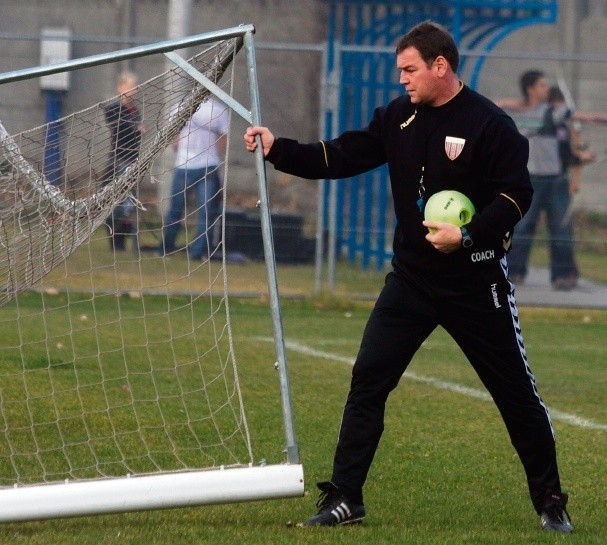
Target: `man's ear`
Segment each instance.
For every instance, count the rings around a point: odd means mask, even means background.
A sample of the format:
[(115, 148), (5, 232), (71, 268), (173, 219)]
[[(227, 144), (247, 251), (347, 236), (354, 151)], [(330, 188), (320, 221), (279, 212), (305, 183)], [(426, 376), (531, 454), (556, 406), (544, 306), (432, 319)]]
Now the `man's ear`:
[(438, 74), (439, 76), (443, 76), (447, 71), (449, 67), (449, 64), (445, 57), (441, 56), (439, 56), (435, 59), (434, 64), (437, 68)]

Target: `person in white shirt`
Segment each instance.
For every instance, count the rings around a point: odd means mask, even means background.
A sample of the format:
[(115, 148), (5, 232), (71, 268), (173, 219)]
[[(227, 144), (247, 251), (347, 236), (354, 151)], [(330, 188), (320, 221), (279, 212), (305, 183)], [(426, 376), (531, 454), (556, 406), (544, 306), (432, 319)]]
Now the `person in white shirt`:
[[(176, 138), (174, 143), (175, 157), (175, 168), (172, 181), (170, 206), (164, 221), (163, 233), (159, 249), (160, 255), (169, 255), (177, 250), (176, 240), (181, 229), (183, 220), (193, 213), (197, 213), (197, 229), (194, 239), (188, 241), (188, 257), (195, 260), (208, 259), (214, 245), (213, 234), (218, 215), (218, 209), (221, 198), (220, 191), (219, 166), (223, 160), (226, 146), (228, 127), (228, 108), (214, 98), (203, 102)], [(186, 211), (187, 201), (186, 197), (189, 190), (196, 191), (196, 211)], [(178, 105), (173, 108), (173, 114), (178, 110)]]

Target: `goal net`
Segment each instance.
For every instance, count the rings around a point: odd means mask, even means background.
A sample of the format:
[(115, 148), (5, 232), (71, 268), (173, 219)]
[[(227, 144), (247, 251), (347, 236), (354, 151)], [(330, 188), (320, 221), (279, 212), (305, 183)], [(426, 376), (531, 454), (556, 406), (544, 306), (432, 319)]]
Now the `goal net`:
[[(160, 52), (173, 62), (172, 68), (112, 98), (35, 129), (12, 135), (0, 124), (0, 402), (0, 520), (23, 520), (295, 496), (303, 494), (303, 478), (290, 421), (288, 384), (279, 314), (272, 310), (289, 460), (276, 466), (256, 466), (239, 382), (228, 295), (231, 262), (244, 260), (225, 247), (225, 222), (228, 199), (229, 124), (234, 111), (246, 117), (248, 111), (234, 100), (234, 60), (244, 43), (250, 79), (255, 67), (250, 27), (195, 37), (185, 44), (202, 50), (186, 62), (169, 49), (184, 48), (184, 40), (151, 46), (149, 55)], [(264, 174), (258, 163), (270, 297), (277, 298)], [(251, 101), (252, 121), (258, 116), (253, 76)], [(141, 53), (140, 49), (123, 51), (123, 58)]]

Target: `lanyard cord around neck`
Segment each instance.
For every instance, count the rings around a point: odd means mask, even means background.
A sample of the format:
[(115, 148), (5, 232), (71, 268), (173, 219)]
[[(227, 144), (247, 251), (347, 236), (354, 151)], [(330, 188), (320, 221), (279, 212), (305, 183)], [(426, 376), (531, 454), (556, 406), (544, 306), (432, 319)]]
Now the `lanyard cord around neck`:
[[(429, 138), (436, 129), (447, 119), (448, 114), (442, 116), (437, 123), (424, 137), (424, 143), (422, 160), (421, 173), (419, 181), (418, 194), (419, 196), (416, 202), (420, 212), (423, 212), (425, 205), (425, 198), (426, 188), (424, 182), (425, 165), (427, 156)], [(457, 92), (445, 103), (440, 106), (444, 106), (450, 102), (461, 92), (465, 85), (460, 80)], [(406, 123), (408, 124), (416, 119), (418, 112), (417, 108), (413, 115)]]

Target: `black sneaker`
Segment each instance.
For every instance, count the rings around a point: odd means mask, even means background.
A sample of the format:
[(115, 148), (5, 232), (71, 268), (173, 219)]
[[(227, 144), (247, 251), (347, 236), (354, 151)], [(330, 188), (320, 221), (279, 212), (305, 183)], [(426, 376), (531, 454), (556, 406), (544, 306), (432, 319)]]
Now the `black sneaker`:
[(316, 484), (321, 491), (319, 499), (316, 504), (318, 509), (318, 513), (299, 525), (304, 527), (345, 525), (361, 523), (365, 516), (365, 512), (364, 505), (355, 503), (349, 500), (344, 496), (340, 494), (336, 486), (331, 482), (323, 482)]
[(543, 530), (565, 533), (571, 533), (573, 530), (569, 515), (566, 510), (566, 506), (568, 499), (568, 495), (564, 493), (560, 493), (549, 491), (546, 494), (543, 510), (540, 515), (541, 526)]

